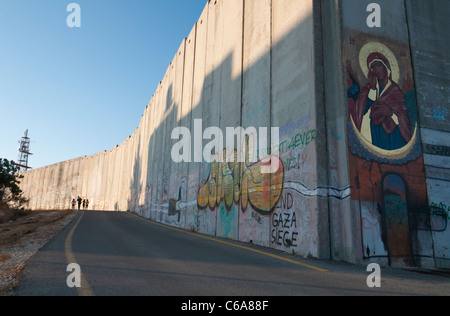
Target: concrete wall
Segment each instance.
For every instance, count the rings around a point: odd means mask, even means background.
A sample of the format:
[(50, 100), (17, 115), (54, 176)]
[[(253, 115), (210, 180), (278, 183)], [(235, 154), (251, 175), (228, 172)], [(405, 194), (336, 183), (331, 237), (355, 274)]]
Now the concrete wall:
[[(369, 28), (366, 22), (367, 15), (361, 15), (372, 1), (344, 0), (340, 2), (342, 57), (344, 81), (347, 92), (348, 121), (347, 136), (349, 152), (350, 178), (352, 192), (351, 201), (356, 226), (361, 228), (355, 237), (358, 261), (377, 261), (392, 265), (449, 266), (449, 230), (447, 225), (448, 215), (446, 209), (448, 192), (448, 152), (449, 128), (445, 118), (448, 108), (448, 84), (450, 77), (448, 53), (449, 43), (442, 39), (450, 29), (445, 25), (450, 8), (449, 1), (377, 1), (381, 8), (382, 24), (380, 28)], [(372, 58), (388, 60), (383, 67), (391, 72), (390, 89), (386, 87), (386, 93), (376, 96), (377, 88), (369, 88), (368, 63)], [(394, 122), (396, 130), (390, 130), (384, 115), (382, 125), (377, 125), (378, 104), (384, 105), (388, 104), (397, 116), (398, 122)], [(364, 116), (364, 107), (371, 110), (371, 116)], [(371, 125), (365, 133), (364, 121)], [(375, 52), (380, 55), (369, 55)]]
[[(70, 207), (70, 201), (79, 195), (90, 200), (90, 209), (101, 210), (130, 211), (155, 221), (205, 234), (253, 243), (308, 257), (356, 262), (375, 261), (386, 264), (431, 265), (444, 266), (448, 264), (449, 227), (447, 229), (449, 176), (448, 169), (448, 101), (449, 61), (446, 52), (449, 44), (442, 39), (448, 32), (435, 28), (436, 23), (442, 26), (449, 9), (448, 1), (393, 1), (381, 0), (383, 27), (367, 28), (367, 0), (318, 1), (308, 0), (219, 0), (208, 2), (199, 19), (180, 46), (142, 116), (138, 128), (120, 145), (107, 151), (27, 172), (21, 186), (29, 198), (31, 209), (62, 209)], [(352, 118), (356, 119), (358, 97), (350, 98), (348, 92), (357, 77), (361, 90), (368, 83), (359, 59), (366, 43), (376, 42), (373, 48), (387, 47), (397, 61), (395, 83), (402, 87), (412, 125), (417, 128), (412, 148), (405, 157), (367, 145), (372, 152), (361, 150), (365, 144), (352, 125)], [(202, 132), (209, 127), (220, 127), (225, 135), (226, 127), (280, 127), (280, 146), (267, 145), (272, 151), (271, 159), (280, 159), (280, 168), (271, 174), (261, 174), (262, 161), (238, 163), (174, 162), (171, 158), (172, 147), (177, 141), (170, 138), (175, 126), (190, 129), (194, 153), (195, 129), (199, 119), (202, 123)], [(406, 223), (396, 223), (397, 231), (389, 228), (393, 217), (402, 215)], [(209, 141), (203, 140), (201, 150)], [(435, 63), (442, 60), (442, 67)]]
[(450, 31), (450, 26), (447, 22), (450, 15), (450, 3), (444, 0), (432, 1), (414, 1), (408, 0), (406, 4), (410, 38), (411, 50), (417, 94), (417, 100), (423, 147), (423, 154), (429, 204), (431, 208), (430, 215), (433, 245), (433, 251), (432, 255), (438, 266), (449, 267), (450, 249), (450, 228), (447, 223), (450, 219), (450, 143), (449, 139), (450, 123), (450, 60), (449, 56), (450, 44), (447, 40), (443, 40)]

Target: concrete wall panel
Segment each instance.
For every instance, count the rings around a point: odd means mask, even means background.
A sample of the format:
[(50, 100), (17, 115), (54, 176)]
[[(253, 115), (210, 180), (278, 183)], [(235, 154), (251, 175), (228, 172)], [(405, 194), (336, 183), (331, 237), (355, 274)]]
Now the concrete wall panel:
[(271, 244), (274, 248), (304, 255), (318, 257), (318, 221), (317, 198), (313, 194), (309, 196), (300, 193), (306, 190), (316, 190), (318, 186), (315, 176), (317, 167), (315, 146), (317, 136), (314, 97), (314, 53), (312, 45), (303, 45), (303, 43), (313, 43), (313, 27), (312, 18), (313, 10), (312, 1), (295, 1), (285, 0), (272, 2), (273, 14), (272, 82), (272, 96), (271, 125), (280, 127), (280, 145), (278, 150), (284, 162), (284, 189), (272, 218), (271, 229)]
[[(196, 42), (197, 32), (197, 24), (196, 22), (185, 42), (185, 56), (183, 74), (183, 91), (181, 103), (181, 111), (179, 111), (178, 126), (187, 128), (192, 132), (193, 92), (194, 83)], [(195, 218), (193, 215), (193, 207), (197, 204), (189, 201), (195, 201), (195, 197), (190, 194), (190, 183), (189, 179), (191, 162), (183, 162), (179, 164), (178, 175), (179, 182), (178, 185), (179, 191), (176, 200), (179, 204), (176, 207), (176, 212), (184, 215), (184, 227), (191, 230), (195, 230)], [(189, 158), (192, 162), (192, 147), (189, 147), (191, 154)]]
[(198, 188), (205, 183), (201, 182), (203, 164), (195, 159), (198, 154), (201, 155), (202, 147), (196, 148), (194, 144), (195, 128), (194, 124), (196, 120), (202, 120), (203, 116), (203, 108), (208, 106), (205, 100), (205, 80), (207, 75), (206, 66), (206, 59), (209, 19), (208, 21), (209, 10), (209, 6), (206, 6), (203, 11), (196, 25), (196, 29), (194, 55), (194, 67), (192, 91), (192, 99), (190, 125), (191, 137), (192, 162), (189, 165), (188, 183), (186, 205), (185, 209), (187, 215), (186, 228), (196, 231), (205, 233), (214, 234), (216, 228), (208, 230), (208, 217), (211, 218), (216, 215), (206, 210), (200, 210), (197, 203), (198, 193)]
[[(450, 255), (450, 229), (447, 223), (450, 218), (449, 198), (450, 178), (449, 166), (450, 160), (449, 132), (450, 128), (449, 118), (450, 108), (450, 60), (448, 52), (450, 48), (448, 40), (442, 40), (450, 31), (450, 27), (447, 21), (450, 14), (450, 3), (446, 1), (420, 1), (406, 1), (407, 14), (413, 63), (416, 93), (424, 154), (424, 159), (428, 197), (430, 208), (430, 219), (434, 248), (428, 250), (427, 257), (434, 257), (437, 266), (448, 268)], [(434, 253), (430, 254), (433, 249)]]
[[(272, 1), (268, 0), (258, 2), (254, 1), (245, 1), (243, 57), (242, 96), (241, 126), (245, 129), (252, 127), (259, 129), (259, 127), (268, 128), (267, 136), (270, 140), (271, 114), (271, 55), (272, 33), (272, 10), (271, 5)], [(239, 238), (241, 241), (250, 242), (267, 247), (270, 247), (270, 218), (248, 210), (241, 209), (239, 220)], [(270, 143), (268, 139), (265, 146), (270, 148)], [(259, 148), (262, 154), (266, 148)]]

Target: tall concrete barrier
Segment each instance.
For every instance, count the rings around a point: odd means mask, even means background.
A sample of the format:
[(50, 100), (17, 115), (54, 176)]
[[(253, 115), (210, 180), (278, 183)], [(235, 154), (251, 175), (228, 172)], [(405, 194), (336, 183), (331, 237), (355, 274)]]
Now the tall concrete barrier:
[[(446, 267), (450, 265), (449, 191), (450, 187), (449, 158), (449, 103), (450, 61), (447, 53), (450, 45), (445, 39), (450, 30), (446, 20), (450, 13), (449, 1), (443, 0), (379, 0), (374, 10), (370, 5), (374, 1), (362, 0), (315, 1), (311, 0), (219, 0), (208, 2), (199, 19), (180, 46), (144, 112), (136, 130), (118, 146), (106, 151), (26, 172), (21, 185), (32, 209), (67, 209), (78, 196), (90, 200), (89, 209), (132, 212), (154, 221), (204, 234), (252, 243), (307, 257), (359, 263), (378, 262), (385, 265)], [(228, 127), (246, 129), (279, 127), (279, 144), (269, 136), (264, 146), (251, 135), (245, 144), (259, 146), (252, 157), (251, 146), (239, 152), (240, 147), (222, 143), (223, 148), (212, 148), (217, 156), (225, 152), (225, 161), (197, 159), (199, 154), (212, 143), (203, 133), (210, 127), (219, 127), (225, 136)], [(191, 155), (187, 161), (176, 162), (172, 156), (177, 139), (172, 139), (172, 133), (177, 127), (190, 131)], [(278, 168), (266, 174), (261, 171), (268, 158), (279, 163)], [(244, 161), (227, 161), (226, 156), (245, 155)]]

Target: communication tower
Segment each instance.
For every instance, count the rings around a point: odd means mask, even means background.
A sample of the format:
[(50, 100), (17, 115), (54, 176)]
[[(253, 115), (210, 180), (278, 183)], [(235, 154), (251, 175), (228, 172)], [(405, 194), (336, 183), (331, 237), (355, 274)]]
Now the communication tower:
[(19, 142), (20, 144), (18, 150), (19, 152), (18, 161), (15, 165), (19, 167), (19, 172), (26, 171), (32, 168), (28, 166), (28, 157), (33, 154), (31, 153), (30, 152), (30, 139), (28, 136), (28, 130), (27, 128), (24, 135)]

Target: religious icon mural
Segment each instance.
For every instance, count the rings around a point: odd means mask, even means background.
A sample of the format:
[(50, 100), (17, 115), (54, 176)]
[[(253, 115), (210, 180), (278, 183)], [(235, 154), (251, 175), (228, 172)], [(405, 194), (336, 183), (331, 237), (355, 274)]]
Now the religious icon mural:
[(422, 249), (429, 248), (428, 241), (429, 228), (423, 225), (429, 217), (426, 186), (415, 95), (411, 62), (408, 47), (393, 43), (382, 42), (363, 34), (350, 36), (351, 40), (344, 45), (344, 64), (347, 80), (348, 114), (348, 136), (352, 200), (359, 211), (361, 227), (359, 257), (363, 259), (375, 258), (390, 265), (407, 266), (415, 265), (430, 253)]
[(358, 74), (353, 68), (351, 60), (347, 60), (346, 69), (351, 84), (348, 90), (348, 96), (350, 100), (350, 126), (353, 132), (351, 139), (352, 152), (370, 160), (398, 165), (417, 159), (421, 154), (418, 136), (417, 111), (415, 101), (413, 82), (410, 75), (403, 79), (403, 88), (399, 87), (400, 77), (400, 69), (398, 61), (393, 52), (384, 44), (376, 42), (369, 42), (360, 49), (358, 58), (360, 70), (368, 80), (364, 83), (360, 83)]

